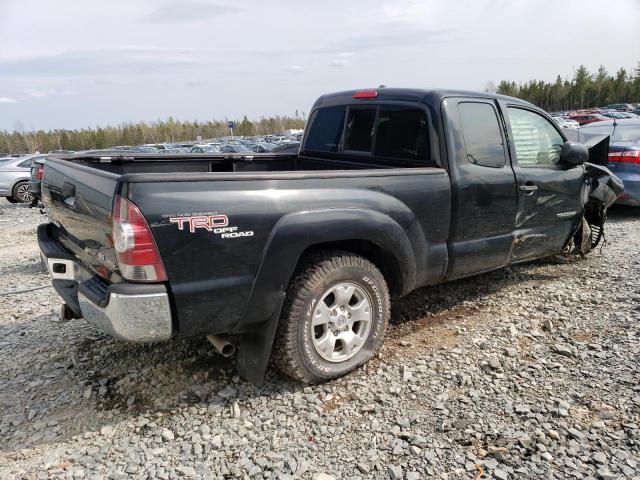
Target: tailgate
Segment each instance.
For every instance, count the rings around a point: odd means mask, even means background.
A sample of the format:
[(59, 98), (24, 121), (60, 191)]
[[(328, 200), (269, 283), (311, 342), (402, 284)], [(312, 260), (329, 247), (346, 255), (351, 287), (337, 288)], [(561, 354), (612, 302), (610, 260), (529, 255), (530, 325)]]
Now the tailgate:
[(119, 276), (113, 274), (117, 265), (112, 239), (112, 224), (111, 215), (114, 196), (117, 188), (119, 175), (58, 158), (46, 161), (42, 189), (42, 196), (48, 215), (57, 227), (55, 234), (60, 242), (80, 259), (85, 266), (112, 282), (120, 281)]

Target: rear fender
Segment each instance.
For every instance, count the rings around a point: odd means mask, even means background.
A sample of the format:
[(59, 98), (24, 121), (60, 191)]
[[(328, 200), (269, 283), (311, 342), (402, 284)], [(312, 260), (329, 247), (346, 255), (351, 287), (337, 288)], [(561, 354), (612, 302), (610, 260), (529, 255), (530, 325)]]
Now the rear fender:
[(266, 370), (278, 321), (288, 285), (302, 254), (311, 247), (325, 243), (352, 240), (364, 240), (375, 244), (393, 256), (401, 273), (401, 292), (412, 288), (416, 277), (416, 262), (411, 244), (403, 228), (389, 216), (375, 211), (360, 209), (330, 209), (295, 213), (283, 217), (276, 225), (265, 248), (245, 312), (235, 331), (241, 335), (237, 364), (238, 373), (253, 383), (261, 383)]

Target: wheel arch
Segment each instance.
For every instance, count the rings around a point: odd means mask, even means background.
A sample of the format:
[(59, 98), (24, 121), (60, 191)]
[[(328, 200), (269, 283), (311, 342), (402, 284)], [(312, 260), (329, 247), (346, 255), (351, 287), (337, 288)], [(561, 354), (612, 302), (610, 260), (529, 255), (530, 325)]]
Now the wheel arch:
[(13, 180), (13, 181), (10, 188), (12, 193), (17, 184), (18, 184), (22, 182), (27, 182), (28, 184), (30, 180), (30, 176), (25, 176), (27, 177), (19, 177)]
[(358, 239), (351, 240), (343, 240), (327, 242), (315, 243), (307, 248), (300, 257), (298, 264), (304, 258), (317, 252), (332, 250), (341, 251), (361, 256), (365, 258), (375, 265), (381, 272), (389, 288), (390, 294), (394, 298), (401, 296), (403, 292), (403, 287), (406, 282), (402, 275), (402, 269), (399, 259), (392, 253), (380, 245), (370, 240)]
[(262, 382), (269, 358), (274, 337), (287, 288), (297, 266), (304, 255), (324, 249), (336, 249), (350, 252), (365, 257), (380, 269), (394, 295), (399, 296), (414, 288), (416, 279), (416, 262), (412, 246), (405, 230), (389, 216), (372, 210), (349, 208), (307, 211), (287, 215), (276, 224), (264, 249), (261, 262), (256, 272), (253, 286), (243, 315), (234, 333), (242, 334), (237, 362), (238, 373), (254, 383)]

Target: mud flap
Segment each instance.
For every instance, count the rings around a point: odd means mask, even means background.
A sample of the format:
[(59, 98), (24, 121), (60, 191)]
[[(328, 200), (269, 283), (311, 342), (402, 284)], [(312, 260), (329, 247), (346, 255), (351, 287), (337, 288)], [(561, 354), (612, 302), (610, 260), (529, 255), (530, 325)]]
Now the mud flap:
[(284, 297), (283, 293), (279, 306), (270, 319), (251, 332), (243, 334), (239, 343), (236, 365), (237, 373), (251, 383), (259, 386), (263, 384), (270, 357)]

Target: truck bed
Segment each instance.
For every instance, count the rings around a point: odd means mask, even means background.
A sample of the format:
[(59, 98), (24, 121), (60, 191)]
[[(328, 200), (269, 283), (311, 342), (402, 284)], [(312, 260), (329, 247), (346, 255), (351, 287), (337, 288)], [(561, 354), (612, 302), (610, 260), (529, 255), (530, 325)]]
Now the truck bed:
[[(436, 283), (442, 277), (446, 263), (446, 241), (450, 220), (450, 180), (445, 170), (424, 165), (420, 168), (395, 168), (391, 165), (365, 165), (356, 162), (309, 159), (293, 155), (258, 155), (248, 158), (204, 155), (200, 157), (142, 155), (134, 157), (74, 157), (46, 162), (43, 198), (52, 222), (49, 234), (107, 286), (124, 281), (117, 269), (111, 233), (113, 200), (116, 195), (128, 198), (139, 207), (153, 232), (166, 269), (174, 308), (180, 312), (180, 324), (174, 326), (176, 332), (193, 335), (238, 331), (259, 270), (267, 249), (276, 249), (269, 259), (301, 255), (307, 238), (319, 239), (327, 235), (355, 239), (354, 248), (369, 248), (375, 243), (406, 256), (402, 265), (388, 267), (402, 278), (392, 287), (398, 295), (424, 283)], [(227, 237), (204, 230), (180, 230), (173, 219), (195, 215), (223, 215), (238, 233)], [(274, 277), (269, 282), (277, 291), (259, 303), (266, 306), (287, 287)], [(287, 235), (289, 221), (303, 238), (299, 239)], [(258, 313), (261, 320), (272, 314), (262, 308)], [(276, 246), (276, 230), (283, 244)], [(375, 225), (378, 233), (367, 232)]]
[[(199, 172), (204, 173), (261, 172), (307, 171), (330, 170), (354, 170), (395, 168), (400, 167), (407, 168), (406, 162), (395, 162), (391, 160), (387, 160), (383, 163), (373, 161), (366, 157), (350, 159), (338, 159), (327, 157), (310, 157), (287, 153), (243, 155), (244, 154), (211, 154), (207, 153), (183, 155), (143, 154), (129, 154), (115, 153), (111, 155), (69, 155), (61, 158), (72, 162), (119, 175), (131, 173), (178, 173)], [(422, 167), (426, 166), (417, 164), (413, 167)]]

